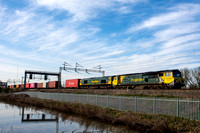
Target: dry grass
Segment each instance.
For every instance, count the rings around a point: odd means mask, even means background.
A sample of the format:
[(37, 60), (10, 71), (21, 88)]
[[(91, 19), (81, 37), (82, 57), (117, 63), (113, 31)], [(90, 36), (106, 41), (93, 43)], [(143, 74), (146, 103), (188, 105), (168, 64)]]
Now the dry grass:
[(84, 116), (88, 118), (93, 119), (99, 120), (104, 122), (109, 123), (121, 125), (125, 125), (130, 128), (136, 130), (143, 132), (152, 133), (156, 133), (156, 132), (160, 133), (173, 132), (200, 132), (200, 122), (190, 120), (182, 118), (163, 115), (151, 115), (135, 113), (128, 111), (122, 111), (99, 107), (87, 104), (73, 103), (61, 102), (49, 100), (40, 99), (36, 98), (32, 98), (25, 94), (16, 95), (12, 94), (6, 94), (8, 95), (3, 94), (5, 95), (0, 95), (0, 100), (6, 102), (14, 104), (22, 104), (31, 105), (39, 107), (48, 108), (52, 109), (66, 113), (76, 114)]

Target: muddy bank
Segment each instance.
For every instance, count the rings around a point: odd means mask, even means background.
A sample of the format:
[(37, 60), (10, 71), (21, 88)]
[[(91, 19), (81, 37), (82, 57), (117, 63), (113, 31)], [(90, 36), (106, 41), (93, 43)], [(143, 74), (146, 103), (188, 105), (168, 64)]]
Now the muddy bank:
[(142, 132), (196, 132), (200, 132), (200, 122), (188, 120), (188, 119), (181, 118), (168, 116), (164, 115), (152, 115), (140, 114), (131, 112), (114, 110), (113, 109), (103, 108), (91, 105), (86, 104), (72, 103), (60, 102), (49, 100), (40, 99), (36, 98), (32, 98), (27, 95), (23, 94), (18, 95), (10, 94), (5, 95), (1, 94), (0, 97), (0, 101), (3, 101), (8, 103), (17, 104), (22, 104), (31, 105), (44, 108), (48, 108), (67, 113), (76, 114), (92, 119), (98, 120), (107, 123), (109, 123), (117, 125), (125, 125), (130, 128)]

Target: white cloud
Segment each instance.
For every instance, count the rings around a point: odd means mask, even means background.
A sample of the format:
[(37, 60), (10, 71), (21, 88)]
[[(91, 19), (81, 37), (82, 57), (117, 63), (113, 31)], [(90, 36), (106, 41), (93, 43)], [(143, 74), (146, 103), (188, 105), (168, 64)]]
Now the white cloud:
[(177, 25), (173, 25), (166, 29), (158, 31), (154, 34), (154, 37), (160, 40), (162, 40), (168, 38), (174, 37), (182, 35), (189, 34), (193, 33), (198, 32), (200, 31), (199, 29), (200, 27), (200, 23), (196, 22), (192, 22), (190, 23), (181, 23)]
[(85, 20), (90, 17), (95, 16), (96, 16), (95, 12), (93, 12), (94, 9), (101, 8), (101, 9), (106, 8), (110, 6), (111, 2), (110, 2), (106, 0), (99, 1), (89, 0), (56, 0), (50, 0), (52, 1), (46, 0), (37, 0), (37, 4), (42, 6), (46, 6), (50, 8), (51, 9), (62, 9), (66, 10), (73, 15), (74, 15), (74, 20)]
[[(81, 20), (79, 21), (84, 21), (90, 18), (95, 17), (97, 16), (98, 12), (97, 10), (100, 9), (107, 9), (111, 10), (116, 8), (114, 7), (118, 4), (116, 3), (127, 4), (133, 4), (146, 1), (146, 0), (108, 0), (50, 0), (52, 1), (46, 0), (36, 0), (36, 3), (41, 6), (45, 6), (51, 9), (61, 9), (66, 10), (71, 14), (73, 15), (73, 19), (74, 21)], [(128, 13), (131, 11), (126, 7), (124, 6), (119, 9), (124, 13)]]
[(190, 21), (194, 20), (194, 16), (198, 15), (200, 10), (200, 5), (194, 4), (182, 4), (172, 8), (171, 7), (168, 13), (164, 13), (150, 18), (146, 20), (140, 24), (135, 26), (133, 26), (130, 28), (129, 28), (127, 32), (135, 32), (135, 31), (147, 28), (152, 28), (161, 26), (172, 25), (179, 25), (181, 23)]
[(120, 14), (125, 14), (133, 12), (132, 11), (129, 7), (125, 6), (123, 6), (119, 8), (118, 11)]
[[(32, 14), (22, 11), (17, 10), (13, 16), (12, 14), (12, 18), (7, 18), (11, 20), (9, 21), (3, 22), (5, 23), (3, 24), (7, 26), (4, 28), (5, 29), (0, 32), (4, 33), (6, 35), (7, 35), (16, 31), (17, 30), (22, 31), (23, 29), (23, 25), (27, 23), (27, 22), (32, 16)], [(22, 30), (19, 29), (22, 28)]]
[(116, 0), (117, 2), (124, 3), (131, 3), (144, 2), (148, 0), (146, 0)]

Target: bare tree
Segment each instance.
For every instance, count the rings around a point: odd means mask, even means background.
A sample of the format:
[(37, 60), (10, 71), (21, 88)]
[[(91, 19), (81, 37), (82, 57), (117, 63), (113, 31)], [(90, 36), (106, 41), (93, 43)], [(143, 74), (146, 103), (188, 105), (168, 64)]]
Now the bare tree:
[(196, 68), (192, 70), (192, 74), (195, 86), (198, 88), (200, 88), (200, 67)]
[(185, 68), (180, 70), (182, 74), (182, 75), (186, 88), (192, 89), (196, 89), (199, 88), (200, 90), (200, 67), (192, 69)]
[(187, 68), (182, 69), (180, 70), (185, 84), (186, 88), (190, 88), (191, 84), (193, 84), (191, 74), (191, 70)]

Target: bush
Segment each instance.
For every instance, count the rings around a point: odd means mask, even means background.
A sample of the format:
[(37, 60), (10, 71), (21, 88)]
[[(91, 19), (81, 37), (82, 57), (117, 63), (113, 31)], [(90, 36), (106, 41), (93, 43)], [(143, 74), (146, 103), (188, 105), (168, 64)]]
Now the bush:
[(9, 93), (10, 92), (10, 88), (2, 88), (1, 91), (3, 93)]

